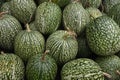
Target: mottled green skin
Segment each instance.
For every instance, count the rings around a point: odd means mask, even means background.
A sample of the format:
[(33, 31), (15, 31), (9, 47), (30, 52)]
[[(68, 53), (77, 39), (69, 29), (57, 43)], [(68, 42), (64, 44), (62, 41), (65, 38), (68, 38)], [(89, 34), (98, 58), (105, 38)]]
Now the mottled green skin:
[(117, 53), (119, 50), (120, 52), (120, 29), (116, 22), (112, 19), (106, 16), (102, 16), (95, 19), (95, 20), (90, 22), (87, 26), (86, 32), (87, 40), (88, 44), (92, 51), (98, 55), (104, 56), (109, 55), (111, 55)]
[(23, 80), (24, 78), (24, 65), (21, 59), (17, 56), (11, 53), (12, 54), (7, 53), (9, 54), (6, 53), (4, 54), (0, 54), (0, 80)]
[(81, 36), (77, 38), (78, 44), (78, 52), (77, 57), (81, 57), (85, 58), (88, 57), (92, 57), (93, 54), (92, 53), (87, 43), (86, 37), (82, 36)]
[[(113, 56), (99, 57), (95, 60), (99, 65), (102, 69), (103, 71), (111, 75), (113, 80), (119, 80), (120, 78), (119, 73), (118, 75), (116, 71), (119, 70), (120, 72), (120, 58), (118, 56), (112, 55)], [(105, 80), (110, 80), (106, 78)]]
[(92, 60), (85, 58), (79, 58), (81, 59), (77, 59), (69, 62), (64, 65), (62, 69), (61, 74), (62, 80), (104, 80), (104, 77), (102, 72), (101, 69), (97, 63)]
[(115, 20), (118, 25), (120, 26), (120, 3), (115, 5), (109, 10), (108, 15)]
[(30, 58), (27, 65), (26, 70), (26, 75), (28, 80), (55, 80), (55, 79), (57, 72), (57, 65), (54, 59), (52, 58), (48, 55), (45, 56), (44, 60), (42, 60), (43, 55), (41, 54), (37, 54), (37, 55)]
[(57, 31), (50, 35), (47, 40), (46, 45), (46, 49), (49, 50), (50, 50), (49, 56), (50, 55), (55, 59), (58, 64), (63, 64), (71, 60), (72, 58), (73, 60), (76, 56), (78, 51), (78, 43), (76, 39), (75, 40), (74, 36), (69, 35), (67, 31), (66, 31), (61, 30)]
[(36, 13), (35, 19), (35, 23), (36, 27), (41, 33), (49, 35), (50, 34), (57, 30), (57, 29), (59, 26), (61, 22), (61, 18), (62, 14), (61, 10), (59, 6), (51, 2), (46, 2), (42, 3), (42, 4), (38, 6)]
[(2, 12), (6, 12), (7, 10), (8, 14), (11, 14), (9, 3), (10, 2), (5, 2), (7, 3), (4, 3), (1, 7), (0, 11)]
[(102, 1), (103, 0), (80, 0), (80, 1), (86, 9), (86, 7), (93, 7), (98, 8), (100, 5)]
[(111, 8), (115, 5), (119, 3), (120, 3), (120, 0), (104, 0), (103, 3), (105, 11), (106, 12), (108, 13)]
[(93, 19), (94, 19), (103, 15), (100, 11), (99, 9), (93, 7), (90, 7), (86, 8), (86, 9), (90, 15), (92, 20)]
[(37, 31), (37, 29), (35, 25), (35, 21), (34, 21), (30, 23), (29, 26), (31, 30), (36, 31)]
[(21, 57), (22, 60), (26, 63), (30, 57), (35, 55), (39, 53), (42, 53), (44, 50), (45, 41), (43, 35), (42, 37), (42, 33), (41, 35), (38, 31), (30, 31), (30, 32), (26, 30), (25, 30), (23, 31), (22, 31), (16, 36), (15, 41), (15, 45), (14, 43), (15, 49), (15, 54)]
[(30, 20), (34, 13), (36, 9), (36, 5), (34, 1), (32, 0), (11, 0), (10, 2), (10, 6), (11, 14), (15, 17), (21, 22), (25, 24), (30, 21)]
[(63, 21), (66, 29), (68, 27), (69, 28), (77, 33), (77, 35), (81, 35), (79, 34), (84, 31), (85, 27), (86, 24), (89, 23), (90, 19), (89, 13), (83, 8), (82, 4), (81, 4), (78, 2), (73, 2), (71, 3), (65, 7), (64, 11), (63, 12)]
[(15, 36), (22, 30), (22, 28), (20, 24), (17, 19), (12, 16), (8, 15), (2, 15), (4, 16), (0, 17), (0, 48), (4, 51), (8, 51), (9, 52), (13, 51), (13, 47), (14, 49), (13, 45)]
[[(63, 7), (67, 5), (68, 3), (69, 5), (70, 0), (51, 0), (51, 2), (53, 2), (57, 4), (61, 7)], [(50, 0), (37, 0), (40, 5), (41, 3), (49, 1)]]

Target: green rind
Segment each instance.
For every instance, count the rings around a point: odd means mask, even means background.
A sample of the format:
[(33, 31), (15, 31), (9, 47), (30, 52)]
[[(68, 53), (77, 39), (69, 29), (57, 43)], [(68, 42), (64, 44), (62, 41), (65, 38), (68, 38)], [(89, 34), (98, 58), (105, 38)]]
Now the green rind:
[(45, 41), (43, 35), (42, 37), (42, 33), (41, 35), (38, 31), (30, 31), (30, 32), (26, 30), (25, 30), (23, 31), (22, 31), (16, 36), (14, 46), (15, 50), (15, 54), (19, 56), (19, 58), (20, 56), (22, 60), (26, 63), (30, 57), (43, 52), (44, 51)]
[[(70, 0), (51, 0), (51, 2), (53, 2), (60, 6), (61, 7), (65, 7), (68, 3), (69, 5)], [(50, 0), (37, 0), (39, 4), (40, 4), (44, 2), (48, 2)]]
[(104, 0), (103, 3), (105, 11), (106, 12), (108, 13), (111, 8), (115, 5), (119, 3), (120, 3), (120, 0)]
[[(120, 78), (120, 77), (117, 73), (117, 69), (119, 72), (120, 68), (120, 58), (118, 56), (112, 55), (113, 56), (99, 57), (95, 60), (99, 65), (101, 67), (103, 71), (111, 75), (113, 80), (119, 80)], [(109, 79), (104, 79), (107, 80)]]
[(12, 16), (8, 15), (3, 15), (0, 19), (0, 48), (4, 51), (9, 51), (7, 52), (11, 51), (10, 52), (14, 50), (14, 44), (13, 46), (14, 42), (14, 39), (17, 34), (22, 30), (21, 24), (19, 23), (17, 19)]
[(76, 39), (75, 40), (74, 36), (69, 35), (67, 31), (62, 30), (58, 30), (60, 31), (57, 31), (50, 35), (47, 40), (46, 45), (46, 49), (49, 50), (50, 50), (50, 54), (48, 55), (50, 55), (55, 59), (58, 64), (63, 64), (75, 58), (77, 54), (78, 50), (78, 43)]
[(5, 2), (1, 7), (0, 11), (2, 12), (6, 12), (7, 10), (8, 14), (11, 14), (9, 3), (10, 2)]
[(81, 59), (77, 59), (69, 62), (64, 65), (62, 69), (61, 74), (62, 79), (60, 80), (104, 80), (103, 72), (102, 71), (98, 64), (92, 60), (85, 58), (79, 58)]
[(0, 54), (0, 80), (23, 80), (24, 78), (24, 70), (25, 72), (24, 68), (25, 68), (23, 63), (21, 59), (17, 56), (13, 54), (9, 54), (5, 53), (6, 54)]
[(112, 55), (118, 52), (119, 50), (120, 52), (120, 35), (119, 37), (120, 33), (120, 29), (116, 22), (112, 19), (106, 16), (103, 16), (99, 17), (92, 21), (87, 25), (86, 33), (87, 39), (88, 44), (92, 51), (98, 55), (104, 56), (111, 55)]
[(86, 9), (86, 7), (92, 7), (99, 8), (100, 4), (101, 4), (102, 0), (80, 0), (80, 1)]
[(68, 27), (69, 28), (77, 33), (77, 35), (81, 35), (79, 34), (84, 31), (85, 27), (86, 24), (89, 23), (90, 19), (89, 13), (83, 8), (82, 4), (81, 4), (78, 2), (73, 2), (71, 3), (65, 7), (64, 11), (63, 12), (63, 19), (65, 27), (66, 29)]
[(25, 24), (29, 22), (34, 13), (36, 9), (36, 5), (34, 1), (32, 0), (11, 0), (9, 5), (10, 5), (11, 14), (15, 17), (21, 22)]
[(44, 60), (41, 60), (43, 55), (42, 54), (38, 54), (35, 56), (30, 58), (27, 65), (26, 70), (26, 75), (28, 80), (55, 80), (55, 79), (57, 72), (57, 65), (54, 59), (47, 55), (45, 56)]
[(103, 15), (100, 11), (99, 9), (93, 7), (90, 7), (86, 8), (86, 9), (90, 15), (92, 20), (93, 19), (94, 19), (99, 17)]
[(118, 25), (120, 26), (120, 3), (115, 5), (109, 10), (108, 15), (115, 20)]
[(57, 29), (59, 26), (61, 22), (62, 13), (60, 7), (57, 5), (51, 2), (45, 2), (41, 4), (40, 4), (37, 9), (35, 19), (35, 23), (36, 27), (38, 30), (39, 31), (44, 34), (47, 35), (51, 34), (52, 33), (57, 30)]

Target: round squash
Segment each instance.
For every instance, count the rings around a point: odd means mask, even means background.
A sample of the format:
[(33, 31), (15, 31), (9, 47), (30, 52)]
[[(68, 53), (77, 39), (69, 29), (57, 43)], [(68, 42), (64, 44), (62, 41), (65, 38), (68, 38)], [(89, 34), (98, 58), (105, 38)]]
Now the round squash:
[(31, 19), (34, 14), (36, 9), (36, 5), (34, 1), (35, 0), (11, 0), (9, 3), (11, 12), (11, 16), (12, 15), (15, 17), (21, 22), (25, 24), (31, 21)]
[(83, 58), (79, 58), (81, 59), (77, 59), (69, 62), (64, 65), (62, 69), (61, 74), (62, 79), (60, 80), (104, 80), (104, 76), (102, 70), (98, 64), (92, 60), (91, 59)]
[(120, 29), (118, 25), (114, 20), (107, 16), (103, 16), (99, 17), (95, 19), (88, 24), (86, 28), (86, 35), (88, 44), (91, 50), (96, 54), (102, 56), (112, 55), (120, 51)]
[(23, 80), (24, 78), (24, 73), (25, 69), (24, 64), (20, 58), (16, 55), (15, 55), (12, 53), (1, 53), (0, 56), (0, 79), (3, 80)]
[(86, 24), (89, 23), (90, 19), (90, 16), (88, 12), (83, 8), (82, 4), (76, 1), (71, 2), (73, 3), (68, 4), (65, 8), (63, 12), (63, 20), (65, 28), (66, 30), (67, 27), (71, 30), (75, 31), (77, 34), (78, 35), (79, 35), (84, 31), (85, 27)]
[(5, 12), (2, 12), (0, 18), (0, 46), (1, 50), (9, 52), (13, 52), (14, 48), (14, 44), (13, 46), (14, 42), (14, 39), (17, 34), (22, 30), (21, 24), (19, 23), (17, 19), (10, 15), (4, 15)]
[(36, 27), (38, 30), (39, 31), (44, 34), (47, 35), (51, 34), (52, 33), (57, 30), (57, 29), (59, 26), (61, 22), (61, 18), (62, 14), (60, 7), (54, 3), (50, 2), (45, 2), (41, 4), (40, 4), (37, 9), (35, 19), (35, 23)]
[[(119, 75), (120, 71), (119, 73), (120, 69), (120, 58), (118, 56), (114, 55), (110, 56), (100, 57), (96, 57), (98, 58), (95, 60), (97, 62), (104, 72), (106, 72), (111, 75), (111, 79), (114, 80), (119, 80), (120, 78), (120, 73)], [(109, 79), (104, 79), (107, 80)]]
[(45, 54), (47, 53), (42, 54), (41, 52), (40, 54), (38, 54), (30, 58), (27, 65), (26, 70), (26, 75), (28, 80), (55, 80), (56, 75), (57, 73), (57, 65), (54, 59), (52, 58), (48, 55)]
[(63, 64), (71, 60), (72, 58), (73, 60), (76, 56), (78, 51), (78, 43), (73, 33), (69, 31), (68, 31), (61, 30), (57, 31), (50, 35), (47, 40), (46, 45), (46, 49), (49, 50), (50, 50), (49, 56), (50, 55), (55, 59), (58, 64)]
[(15, 49), (15, 54), (19, 56), (23, 59), (24, 62), (27, 62), (30, 57), (35, 55), (39, 53), (42, 53), (44, 50), (45, 41), (43, 36), (42, 35), (42, 34), (37, 31), (31, 31), (28, 26), (27, 24), (27, 30), (24, 30), (22, 31), (16, 36), (14, 45)]

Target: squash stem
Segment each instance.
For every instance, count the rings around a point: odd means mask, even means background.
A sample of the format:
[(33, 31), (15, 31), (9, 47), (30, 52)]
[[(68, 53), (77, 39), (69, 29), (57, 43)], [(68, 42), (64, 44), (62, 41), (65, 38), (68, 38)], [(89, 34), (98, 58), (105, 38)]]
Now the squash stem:
[(27, 31), (30, 32), (31, 31), (28, 23), (27, 22), (26, 27)]
[(103, 75), (109, 79), (110, 80), (112, 80), (112, 76), (110, 74), (103, 72)]
[(50, 52), (49, 50), (46, 50), (43, 55), (42, 57), (42, 61), (46, 60), (45, 59), (46, 54)]
[(2, 12), (0, 13), (0, 17), (1, 17), (9, 12), (7, 10), (6, 12)]
[(120, 75), (120, 71), (118, 70), (115, 72), (119, 75)]
[(5, 54), (2, 50), (1, 53), (1, 54)]
[(74, 31), (70, 30), (67, 26), (67, 32), (65, 36), (64, 35), (65, 40), (67, 36), (71, 36), (75, 39), (77, 36), (77, 35)]

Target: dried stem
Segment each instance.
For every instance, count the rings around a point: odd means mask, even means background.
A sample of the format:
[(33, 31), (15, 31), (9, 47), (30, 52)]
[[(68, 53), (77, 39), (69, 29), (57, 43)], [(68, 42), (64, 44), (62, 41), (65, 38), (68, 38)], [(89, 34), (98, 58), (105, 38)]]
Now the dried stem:
[(27, 31), (30, 32), (31, 31), (28, 23), (27, 22), (26, 27)]
[(109, 80), (113, 80), (111, 75), (107, 73), (103, 72), (103, 75), (109, 79)]
[(1, 54), (5, 54), (2, 50), (1, 53)]
[(115, 72), (119, 75), (120, 75), (120, 71), (118, 70)]
[(71, 29), (67, 27), (68, 34), (74, 37), (75, 39), (77, 36), (77, 35), (74, 31), (70, 30)]
[(1, 17), (9, 12), (7, 10), (6, 12), (2, 12), (0, 13), (0, 17)]
[(50, 52), (50, 50), (46, 50), (43, 55), (41, 59), (44, 61), (45, 59), (46, 54)]

